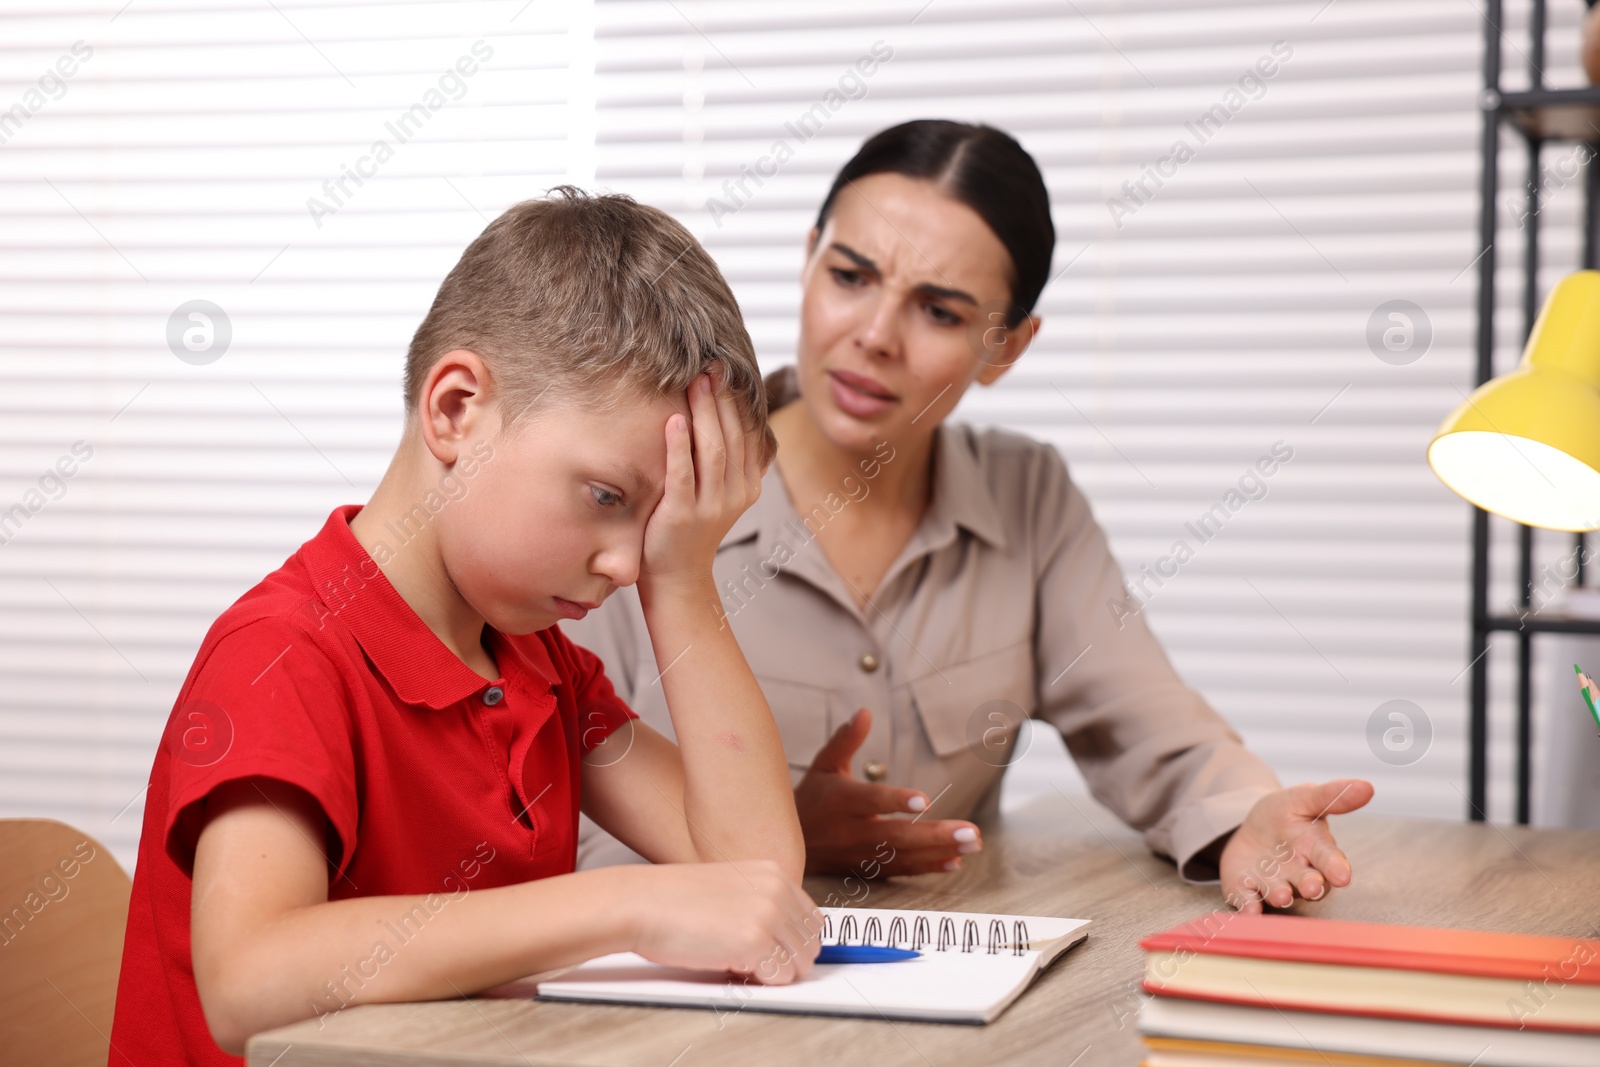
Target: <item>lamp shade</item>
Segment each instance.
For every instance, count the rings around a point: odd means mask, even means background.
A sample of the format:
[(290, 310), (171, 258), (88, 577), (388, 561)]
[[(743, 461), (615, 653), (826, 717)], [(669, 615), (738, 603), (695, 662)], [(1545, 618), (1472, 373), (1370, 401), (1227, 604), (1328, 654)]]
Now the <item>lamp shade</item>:
[(1600, 271), (1584, 270), (1568, 276), (1550, 293), (1537, 319), (1517, 368), (1478, 387), (1441, 425), (1429, 447), (1428, 460), (1436, 475), (1453, 491), (1479, 507), (1525, 525), (1572, 531), (1600, 529)]

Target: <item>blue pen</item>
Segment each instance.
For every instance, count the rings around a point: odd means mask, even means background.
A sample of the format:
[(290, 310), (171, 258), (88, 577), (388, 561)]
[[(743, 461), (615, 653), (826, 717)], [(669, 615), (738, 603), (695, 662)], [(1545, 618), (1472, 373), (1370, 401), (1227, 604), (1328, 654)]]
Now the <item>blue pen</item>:
[(845, 945), (832, 944), (823, 946), (815, 962), (822, 964), (877, 963), (902, 961), (919, 957), (921, 953), (913, 950), (867, 945)]

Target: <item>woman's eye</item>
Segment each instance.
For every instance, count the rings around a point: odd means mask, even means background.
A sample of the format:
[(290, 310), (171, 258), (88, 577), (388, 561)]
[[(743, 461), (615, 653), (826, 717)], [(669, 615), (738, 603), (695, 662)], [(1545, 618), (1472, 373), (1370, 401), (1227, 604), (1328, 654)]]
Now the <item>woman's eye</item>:
[(963, 321), (959, 316), (936, 304), (928, 304), (926, 308), (931, 318), (940, 325), (958, 325)]
[(596, 504), (601, 507), (611, 507), (621, 503), (622, 497), (618, 494), (596, 486), (588, 486), (591, 494)]
[(830, 272), (837, 283), (846, 287), (853, 287), (861, 282), (861, 273), (857, 270), (836, 267), (830, 268)]

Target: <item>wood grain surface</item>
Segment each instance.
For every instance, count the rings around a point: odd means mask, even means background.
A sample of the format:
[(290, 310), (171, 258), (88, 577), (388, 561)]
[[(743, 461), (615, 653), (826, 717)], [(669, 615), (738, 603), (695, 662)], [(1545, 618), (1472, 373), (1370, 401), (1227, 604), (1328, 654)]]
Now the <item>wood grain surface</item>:
[[(866, 907), (930, 908), (1082, 917), (1094, 920), (1088, 940), (1059, 959), (998, 1021), (986, 1026), (535, 1002), (516, 986), (485, 996), (436, 1003), (365, 1006), (260, 1034), (248, 1043), (250, 1067), (313, 1065), (533, 1065), (537, 1067), (734, 1067), (749, 1064), (872, 1064), (876, 1067), (1012, 1064), (1047, 1064), (1064, 1067), (1139, 1063), (1137, 1016), (1143, 967), (1139, 938), (1222, 906), (1217, 888), (1183, 885), (1171, 864), (1149, 854), (1139, 837), (1090, 799), (1064, 796), (1043, 799), (985, 828), (985, 848), (958, 873), (867, 883), (812, 877), (805, 886), (820, 903), (831, 891)], [(1314, 904), (1297, 903), (1297, 914), (1573, 936), (1600, 937), (1600, 833), (1358, 815), (1332, 819), (1334, 833), (1354, 865), (1355, 883)]]

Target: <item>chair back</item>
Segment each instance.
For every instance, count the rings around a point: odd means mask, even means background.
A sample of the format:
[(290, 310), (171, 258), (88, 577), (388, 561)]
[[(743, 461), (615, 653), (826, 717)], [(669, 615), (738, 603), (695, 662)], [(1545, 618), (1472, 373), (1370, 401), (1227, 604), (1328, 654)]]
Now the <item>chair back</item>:
[(106, 1067), (109, 1042), (132, 881), (102, 844), (72, 827), (54, 820), (0, 819), (0, 1061), (44, 1067)]

